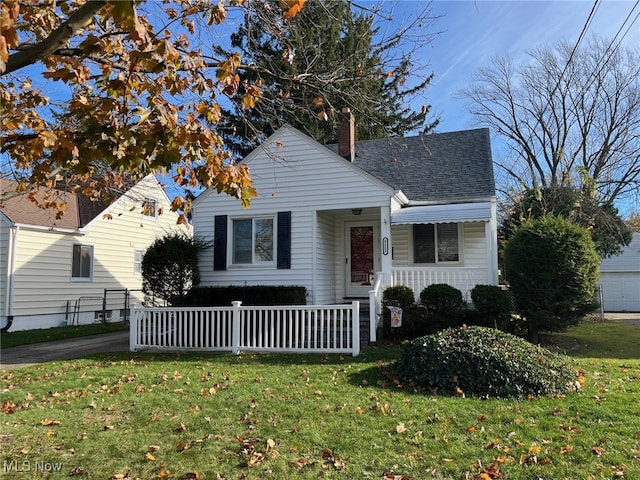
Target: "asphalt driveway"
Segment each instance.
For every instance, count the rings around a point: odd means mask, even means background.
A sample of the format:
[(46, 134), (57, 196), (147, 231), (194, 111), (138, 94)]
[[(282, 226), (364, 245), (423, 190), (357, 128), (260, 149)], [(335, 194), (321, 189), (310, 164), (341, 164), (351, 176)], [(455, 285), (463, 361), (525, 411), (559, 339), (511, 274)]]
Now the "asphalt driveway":
[(11, 370), (52, 361), (78, 358), (92, 354), (127, 351), (129, 350), (129, 330), (74, 338), (19, 346), (0, 350), (0, 370)]

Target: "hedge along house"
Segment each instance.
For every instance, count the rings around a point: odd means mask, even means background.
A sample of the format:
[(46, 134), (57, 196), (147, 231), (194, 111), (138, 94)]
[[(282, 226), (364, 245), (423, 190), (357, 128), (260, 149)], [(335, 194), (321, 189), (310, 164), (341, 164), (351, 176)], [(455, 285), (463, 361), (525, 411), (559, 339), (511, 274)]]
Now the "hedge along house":
[(194, 235), (213, 241), (213, 247), (200, 253), (201, 286), (252, 285), (299, 285), (307, 288), (307, 304), (317, 305), (343, 303), (355, 299), (370, 299), (369, 292), (376, 287), (404, 284), (411, 287), (416, 295), (431, 283), (447, 283), (461, 290), (468, 300), (470, 290), (477, 284), (498, 284), (496, 202), (489, 134), (488, 129), (357, 142), (354, 137), (354, 120), (350, 112), (344, 111), (340, 122), (338, 145), (324, 146), (290, 126), (282, 127), (241, 162), (248, 165), (258, 195), (247, 210), (236, 199), (207, 190), (193, 202)]
[[(59, 190), (59, 195), (67, 204), (66, 213), (57, 220), (55, 210), (42, 209), (24, 197), (15, 197), (0, 204), (0, 327), (21, 330), (52, 327), (67, 324), (81, 324), (124, 319), (129, 304), (143, 302), (141, 260), (145, 251), (156, 238), (176, 229), (191, 235), (191, 228), (177, 224), (178, 215), (170, 211), (170, 201), (154, 175), (148, 175), (109, 205), (92, 201), (84, 195)], [(3, 191), (15, 188), (6, 180), (0, 180)]]

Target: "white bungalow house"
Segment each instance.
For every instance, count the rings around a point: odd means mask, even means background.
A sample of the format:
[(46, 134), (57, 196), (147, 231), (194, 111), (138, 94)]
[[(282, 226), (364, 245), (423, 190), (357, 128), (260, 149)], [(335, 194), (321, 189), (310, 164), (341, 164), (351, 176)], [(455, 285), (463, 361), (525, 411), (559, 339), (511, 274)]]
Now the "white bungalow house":
[(498, 284), (496, 203), (489, 130), (481, 129), (399, 138), (355, 142), (353, 115), (342, 111), (338, 145), (325, 147), (291, 126), (284, 126), (244, 159), (258, 193), (247, 210), (236, 199), (207, 190), (194, 201), (193, 214), (194, 235), (213, 241), (213, 247), (203, 252), (200, 259), (201, 286), (252, 285), (302, 285), (308, 292), (307, 304), (318, 305), (344, 303), (354, 299), (368, 300), (376, 282), (376, 287), (402, 284), (412, 287), (416, 296), (429, 284), (446, 283), (460, 289), (469, 301), (469, 291), (477, 284)]
[[(41, 209), (24, 197), (15, 197), (0, 204), (0, 327), (16, 331), (72, 324), (83, 324), (124, 318), (129, 304), (142, 301), (141, 259), (146, 249), (157, 238), (173, 230), (182, 230), (190, 234), (190, 227), (177, 225), (177, 215), (170, 211), (170, 201), (155, 176), (149, 175), (109, 205), (91, 201), (83, 195), (60, 191), (67, 204), (67, 211), (60, 219), (56, 219), (56, 211)], [(5, 191), (15, 188), (6, 180), (1, 180), (0, 187)]]

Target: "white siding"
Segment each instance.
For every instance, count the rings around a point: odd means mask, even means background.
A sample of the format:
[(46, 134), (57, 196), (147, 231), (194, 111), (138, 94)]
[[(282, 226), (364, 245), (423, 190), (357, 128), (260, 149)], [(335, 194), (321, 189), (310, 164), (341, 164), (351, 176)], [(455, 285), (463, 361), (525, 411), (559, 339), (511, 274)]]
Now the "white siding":
[[(213, 248), (202, 253), (201, 264), (201, 286), (242, 285), (302, 285), (312, 292), (316, 301), (331, 300), (329, 292), (333, 287), (331, 275), (338, 273), (332, 268), (333, 257), (329, 258), (330, 249), (337, 241), (329, 218), (339, 209), (349, 212), (351, 208), (364, 208), (389, 204), (392, 190), (306, 136), (289, 127), (284, 127), (245, 159), (258, 195), (252, 201), (250, 208), (244, 210), (237, 199), (209, 190), (194, 202), (193, 226), (195, 235), (213, 241), (214, 216), (222, 214), (230, 217), (272, 215), (278, 212), (291, 211), (291, 269), (282, 269), (251, 266), (229, 266), (223, 271), (213, 271)], [(322, 216), (316, 212), (326, 212)]]
[[(153, 177), (147, 177), (129, 193), (118, 200), (105, 212), (111, 215), (110, 219), (99, 214), (86, 228), (86, 234), (68, 234), (25, 227), (20, 227), (16, 256), (13, 312), (15, 317), (13, 329), (33, 328), (32, 323), (39, 327), (46, 326), (32, 319), (38, 316), (46, 316), (51, 326), (59, 325), (65, 318), (67, 302), (72, 306), (81, 296), (102, 297), (105, 289), (122, 289), (139, 290), (142, 286), (142, 277), (134, 273), (134, 255), (136, 250), (144, 250), (157, 238), (173, 230), (189, 231), (186, 227), (176, 225), (177, 215), (171, 212), (168, 199)], [(71, 279), (72, 250), (74, 243), (93, 246), (93, 275), (90, 281)], [(154, 219), (140, 213), (140, 197), (149, 196), (158, 200), (158, 206), (165, 212)], [(94, 311), (102, 309), (102, 302), (98, 300), (85, 300), (83, 310), (90, 311), (84, 315), (85, 320), (93, 320)], [(124, 294), (113, 293), (108, 308), (121, 308), (124, 302)], [(141, 302), (143, 295), (139, 292), (134, 292), (131, 302)]]
[(476, 268), (485, 268), (488, 266), (487, 249), (485, 234), (485, 224), (481, 222), (463, 223), (463, 263), (465, 267)]
[(315, 249), (315, 255), (316, 259), (315, 266), (315, 291), (312, 299), (314, 304), (323, 304), (334, 303), (336, 298), (335, 289), (336, 279), (337, 275), (335, 261), (335, 252), (334, 247), (336, 240), (337, 233), (334, 225), (333, 217), (327, 213), (319, 213), (317, 219), (317, 229)]
[(600, 270), (602, 272), (633, 272), (640, 273), (640, 233), (634, 233), (631, 242), (628, 246), (624, 247), (623, 251), (620, 255), (603, 259), (601, 263)]

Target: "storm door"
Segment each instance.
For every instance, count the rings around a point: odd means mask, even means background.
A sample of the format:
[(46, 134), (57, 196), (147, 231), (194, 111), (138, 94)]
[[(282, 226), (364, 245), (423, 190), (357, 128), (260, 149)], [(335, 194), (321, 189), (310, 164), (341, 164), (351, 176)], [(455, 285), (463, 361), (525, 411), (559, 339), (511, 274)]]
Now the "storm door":
[(379, 238), (379, 227), (377, 222), (364, 222), (352, 223), (350, 222), (345, 224), (346, 236), (346, 286), (345, 297), (368, 297), (369, 290), (371, 290), (375, 274), (380, 269)]

